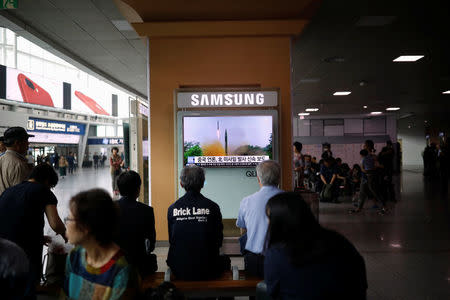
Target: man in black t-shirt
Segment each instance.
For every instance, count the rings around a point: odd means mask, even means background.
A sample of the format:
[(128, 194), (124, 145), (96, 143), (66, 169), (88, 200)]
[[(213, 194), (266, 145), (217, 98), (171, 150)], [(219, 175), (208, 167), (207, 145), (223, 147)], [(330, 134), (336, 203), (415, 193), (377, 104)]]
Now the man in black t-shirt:
[(65, 240), (65, 227), (58, 214), (57, 209), (57, 200), (51, 189), (58, 183), (58, 176), (52, 167), (47, 164), (42, 164), (33, 168), (30, 175), (30, 179), (7, 189), (3, 193), (0, 197), (0, 237), (11, 241), (17, 244), (24, 250), (28, 257), (30, 262), (30, 273), (37, 280), (40, 274), (42, 257), (42, 249), (45, 241), (43, 233), (44, 225), (44, 213), (46, 214), (50, 227), (58, 234), (62, 235)]
[(152, 207), (136, 201), (140, 193), (141, 180), (139, 174), (133, 171), (128, 171), (122, 173), (117, 180), (117, 184), (122, 197), (118, 202), (120, 209), (120, 217), (119, 234), (117, 239), (117, 243), (125, 253), (129, 263), (135, 265), (139, 271), (142, 277), (155, 272), (157, 269), (157, 262), (156, 255), (150, 253), (154, 250), (156, 239), (154, 211)]
[(186, 194), (169, 207), (168, 212), (168, 218), (169, 240), (170, 245), (167, 262), (173, 273), (178, 279), (187, 280), (201, 280), (210, 279), (220, 276), (224, 270), (230, 270), (230, 259), (226, 256), (220, 256), (219, 250), (222, 245), (223, 235), (223, 230), (222, 217), (219, 206), (214, 202), (203, 196), (200, 192), (203, 187), (205, 179), (204, 171), (201, 167), (195, 166), (187, 166), (181, 171), (180, 182), (181, 186), (186, 190)]

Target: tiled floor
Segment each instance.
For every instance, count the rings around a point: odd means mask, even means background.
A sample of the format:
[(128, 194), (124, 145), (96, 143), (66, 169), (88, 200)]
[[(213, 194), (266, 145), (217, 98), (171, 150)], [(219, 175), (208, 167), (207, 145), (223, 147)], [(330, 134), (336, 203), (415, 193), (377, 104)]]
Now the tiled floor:
[[(320, 215), (320, 221), (323, 226), (336, 230), (346, 236), (359, 250), (365, 258), (369, 284), (368, 299), (373, 300), (392, 299), (419, 300), (439, 300), (450, 299), (450, 222), (449, 197), (448, 192), (443, 192), (438, 184), (425, 181), (418, 170), (405, 170), (401, 177), (397, 178), (398, 196), (398, 203), (391, 207), (390, 213), (384, 216), (379, 216), (371, 209), (372, 203), (366, 203), (367, 210), (358, 215), (348, 215), (347, 210), (351, 207), (350, 203), (334, 204), (321, 204)], [(54, 192), (59, 200), (58, 209), (63, 218), (67, 213), (67, 208), (70, 197), (79, 191), (95, 187), (101, 187), (110, 191), (110, 183), (109, 168), (98, 170), (81, 170), (78, 174), (68, 176), (60, 181)], [(165, 260), (167, 253), (167, 247), (158, 247), (155, 251), (158, 256), (159, 271), (164, 271), (166, 267)], [(243, 268), (242, 259), (234, 258), (231, 263)]]

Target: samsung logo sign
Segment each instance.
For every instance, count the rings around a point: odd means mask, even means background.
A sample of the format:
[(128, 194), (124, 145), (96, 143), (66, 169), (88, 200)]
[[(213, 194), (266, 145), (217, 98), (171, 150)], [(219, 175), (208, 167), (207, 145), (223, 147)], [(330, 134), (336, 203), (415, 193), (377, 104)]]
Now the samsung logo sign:
[(254, 91), (244, 92), (238, 91), (240, 92), (199, 92), (195, 93), (181, 92), (177, 93), (177, 104), (179, 108), (201, 108), (212, 107), (216, 108), (225, 107), (273, 107), (277, 106), (278, 100), (278, 91)]
[(225, 94), (193, 94), (191, 97), (191, 106), (228, 106), (255, 105), (264, 105), (264, 94), (260, 93), (256, 94), (242, 93), (236, 93), (234, 94), (229, 93)]

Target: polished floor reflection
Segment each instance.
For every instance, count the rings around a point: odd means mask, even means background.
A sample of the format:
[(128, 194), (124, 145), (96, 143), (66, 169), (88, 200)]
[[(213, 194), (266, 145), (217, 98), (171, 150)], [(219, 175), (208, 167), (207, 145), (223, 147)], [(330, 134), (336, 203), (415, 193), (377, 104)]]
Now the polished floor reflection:
[[(383, 216), (377, 214), (370, 201), (366, 205), (366, 209), (358, 215), (350, 215), (346, 212), (352, 207), (349, 200), (341, 204), (321, 204), (320, 213), (320, 221), (323, 226), (336, 230), (346, 236), (357, 248), (365, 258), (369, 285), (368, 296), (369, 300), (402, 299), (408, 300), (417, 299), (433, 300), (450, 299), (450, 217), (448, 192), (444, 191), (439, 183), (424, 180), (420, 170), (405, 170), (397, 179), (397, 204), (390, 204), (390, 212)], [(58, 209), (62, 217), (67, 215), (69, 201), (71, 196), (80, 191), (95, 187), (100, 187), (110, 191), (110, 183), (109, 168), (97, 169), (83, 169), (61, 180), (55, 190), (59, 201)], [(165, 271), (166, 267), (167, 246), (160, 246), (155, 251), (158, 256), (159, 271)], [(232, 258), (232, 264), (237, 265), (242, 269), (243, 263), (241, 258)]]

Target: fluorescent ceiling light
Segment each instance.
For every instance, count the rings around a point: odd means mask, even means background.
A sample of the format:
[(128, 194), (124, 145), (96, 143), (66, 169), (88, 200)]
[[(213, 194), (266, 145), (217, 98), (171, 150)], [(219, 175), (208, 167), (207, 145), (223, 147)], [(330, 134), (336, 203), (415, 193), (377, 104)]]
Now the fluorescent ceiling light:
[(308, 108), (304, 110), (307, 112), (315, 112), (319, 111), (319, 108)]
[(450, 94), (450, 90), (448, 90), (442, 93), (443, 94)]
[(336, 92), (332, 95), (337, 96), (345, 96), (351, 94), (351, 92), (349, 91), (338, 91), (340, 92)]
[(300, 113), (297, 115), (302, 116), (307, 116), (311, 114), (309, 113)]
[(400, 110), (400, 107), (389, 107), (385, 109), (388, 111), (395, 111)]
[(395, 62), (414, 62), (424, 57), (424, 55), (406, 55), (404, 56), (400, 56), (393, 60)]
[(376, 111), (374, 112), (372, 112), (369, 114), (376, 115), (382, 114), (382, 112)]

